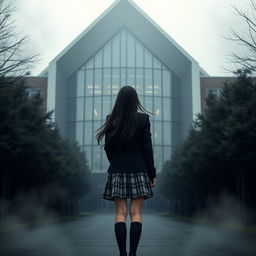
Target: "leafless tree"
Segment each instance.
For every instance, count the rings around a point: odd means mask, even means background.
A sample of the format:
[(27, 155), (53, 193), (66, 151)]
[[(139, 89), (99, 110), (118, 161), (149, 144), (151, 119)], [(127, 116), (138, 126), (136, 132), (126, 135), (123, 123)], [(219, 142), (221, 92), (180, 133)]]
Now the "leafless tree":
[(12, 1), (6, 0), (0, 0), (0, 76), (15, 77), (16, 79), (20, 78), (29, 73), (29, 71), (33, 64), (39, 60), (38, 57), (40, 56), (37, 54), (32, 54), (26, 53), (25, 47), (29, 41), (29, 35), (23, 35), (15, 30), (15, 23), (13, 17), (12, 17), (16, 10)]
[(234, 66), (236, 69), (239, 68), (245, 70), (249, 70), (256, 73), (256, 0), (250, 0), (248, 4), (249, 6), (249, 10), (242, 10), (235, 6), (232, 6), (235, 15), (239, 16), (242, 23), (246, 25), (246, 31), (239, 31), (235, 27), (230, 28), (231, 32), (229, 36), (224, 36), (224, 38), (233, 42), (241, 46), (240, 50), (235, 52), (233, 51), (230, 52), (227, 57), (228, 62), (231, 63), (232, 67), (221, 67), (228, 71), (234, 72)]

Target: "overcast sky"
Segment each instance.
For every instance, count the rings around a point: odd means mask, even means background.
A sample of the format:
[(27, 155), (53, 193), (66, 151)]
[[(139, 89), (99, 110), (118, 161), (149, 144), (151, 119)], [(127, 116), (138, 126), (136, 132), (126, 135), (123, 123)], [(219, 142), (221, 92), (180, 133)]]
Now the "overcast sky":
[[(226, 56), (232, 48), (239, 52), (239, 47), (222, 37), (230, 34), (230, 27), (242, 30), (244, 26), (239, 18), (235, 15), (231, 5), (232, 4), (243, 10), (248, 8), (248, 0), (138, 0), (133, 1), (145, 12), (182, 47), (199, 62), (200, 66), (204, 69), (212, 76), (222, 76), (230, 75), (219, 67), (227, 62)], [(32, 71), (32, 75), (37, 75), (47, 66), (49, 62), (84, 30), (115, 1), (113, 0), (24, 0), (16, 0), (16, 11), (15, 16), (17, 24), (17, 30), (30, 35), (30, 43), (29, 47), (32, 51), (41, 55), (41, 62), (36, 65)]]

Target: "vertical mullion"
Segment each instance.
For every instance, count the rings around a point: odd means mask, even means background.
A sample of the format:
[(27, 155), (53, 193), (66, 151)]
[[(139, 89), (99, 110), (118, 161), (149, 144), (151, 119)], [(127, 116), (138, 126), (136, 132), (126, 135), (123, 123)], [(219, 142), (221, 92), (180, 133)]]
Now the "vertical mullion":
[(122, 71), (121, 66), (122, 57), (121, 59), (122, 52), (121, 47), (122, 40), (121, 42), (122, 38), (121, 36), (122, 32), (122, 28), (119, 33), (119, 61), (120, 65), (119, 66), (119, 83), (120, 87), (119, 90), (121, 87), (121, 69)]
[(85, 68), (83, 72), (83, 76), (84, 86), (83, 84), (84, 88), (83, 101), (83, 119), (82, 117), (83, 125), (83, 149), (84, 149), (85, 133), (85, 90), (86, 92), (85, 83), (86, 79), (85, 72), (86, 69)]
[(75, 141), (76, 137), (76, 87), (75, 89), (76, 85), (76, 80), (74, 75), (73, 82), (73, 87), (74, 85), (73, 92), (73, 103), (72, 116), (73, 114), (72, 127), (73, 127), (72, 130), (72, 136)]
[(111, 70), (110, 75), (111, 75), (110, 80), (110, 106), (112, 110), (112, 91), (113, 75), (113, 37), (111, 40), (110, 58), (111, 62), (110, 67), (111, 65), (110, 70)]
[[(92, 119), (91, 119), (92, 121), (91, 134), (93, 134), (94, 124), (94, 99), (95, 101), (94, 97), (94, 93), (95, 79), (95, 55), (93, 58), (93, 80), (92, 91), (93, 89), (92, 96)], [(92, 135), (91, 142), (91, 166), (92, 170), (94, 167), (93, 160), (94, 160), (93, 157), (93, 147), (94, 149), (93, 142), (93, 137)]]
[[(84, 78), (85, 84), (85, 88), (84, 95), (85, 95), (84, 102), (84, 136), (83, 141), (84, 139), (84, 149), (86, 152), (85, 148), (85, 133), (89, 131), (86, 131), (85, 128), (85, 123), (87, 122), (89, 122), (85, 120), (86, 102), (87, 92), (86, 94), (87, 88), (87, 73), (86, 64), (85, 66), (85, 72), (84, 70), (85, 74)], [(88, 159), (88, 154), (86, 153), (86, 157), (87, 159), (90, 163), (91, 165), (91, 159)], [(89, 95), (88, 96), (89, 98)]]
[(135, 45), (134, 55), (135, 53), (135, 59), (134, 57), (135, 63), (135, 74), (134, 72), (135, 78), (134, 80), (135, 84), (135, 88), (137, 92), (137, 56), (136, 58), (137, 54), (137, 41), (134, 37), (135, 42), (134, 47)]
[[(103, 111), (103, 85), (104, 69), (104, 48), (106, 47), (102, 47), (102, 60), (101, 75), (101, 125), (104, 120)], [(100, 154), (100, 167), (102, 171), (103, 169), (103, 151), (101, 147)]]
[[(155, 115), (154, 100), (154, 57), (152, 54), (152, 67), (151, 71), (152, 77), (151, 82), (152, 80), (152, 106), (153, 112)], [(153, 114), (153, 145), (155, 145), (155, 119)]]
[(143, 104), (145, 107), (145, 48), (143, 44), (143, 94), (142, 92), (143, 98)]
[(77, 75), (75, 75), (74, 80), (74, 88), (75, 86), (74, 91), (74, 113), (75, 111), (74, 115), (74, 119), (75, 123), (74, 128), (74, 138), (76, 141), (77, 133), (77, 122), (78, 124), (77, 117)]
[[(164, 125), (163, 122), (163, 113), (164, 109), (163, 98), (163, 66), (161, 62), (161, 109), (162, 109), (161, 113), (162, 111), (161, 116), (161, 131), (162, 143), (161, 147), (162, 145), (162, 164), (164, 161), (164, 148), (163, 144), (164, 140), (163, 134), (164, 136), (163, 125)], [(162, 165), (161, 168), (162, 170)]]
[(173, 113), (174, 105), (174, 99), (173, 101), (174, 97), (173, 98), (174, 94), (174, 73), (170, 71), (172, 75), (171, 78), (172, 76), (171, 81), (172, 86), (171, 90), (172, 88), (171, 102), (170, 107), (171, 105), (171, 147), (173, 147), (174, 135), (174, 122), (173, 117), (174, 117)]
[(128, 61), (128, 42), (127, 44), (128, 36), (128, 32), (129, 31), (125, 30), (125, 83), (127, 86), (127, 77)]

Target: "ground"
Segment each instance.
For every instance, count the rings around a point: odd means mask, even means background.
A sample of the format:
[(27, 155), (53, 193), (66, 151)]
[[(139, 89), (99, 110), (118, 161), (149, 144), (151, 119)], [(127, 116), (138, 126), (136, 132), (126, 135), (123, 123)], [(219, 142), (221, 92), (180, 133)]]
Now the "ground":
[[(42, 223), (35, 227), (26, 228), (18, 227), (9, 230), (2, 230), (0, 233), (0, 256), (7, 256), (68, 256), (119, 256), (114, 233), (114, 213), (94, 213), (88, 215), (56, 221), (49, 223)], [(137, 256), (225, 256), (252, 256), (256, 255), (256, 232), (235, 231), (229, 228), (225, 228), (214, 225), (206, 224), (164, 216), (159, 213), (149, 212), (143, 214), (143, 222), (141, 238), (137, 252)], [(130, 220), (128, 217), (127, 224), (127, 252), (129, 252), (129, 232)]]

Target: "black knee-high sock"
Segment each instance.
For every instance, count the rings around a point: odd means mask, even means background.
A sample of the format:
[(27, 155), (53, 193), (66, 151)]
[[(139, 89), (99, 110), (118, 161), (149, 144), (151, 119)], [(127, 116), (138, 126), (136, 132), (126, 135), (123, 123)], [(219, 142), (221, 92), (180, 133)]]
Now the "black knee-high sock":
[(126, 223), (124, 222), (119, 222), (115, 223), (115, 232), (116, 238), (118, 245), (120, 253), (120, 255), (126, 255), (126, 238), (127, 234)]
[(130, 254), (135, 256), (136, 254), (137, 249), (139, 242), (142, 230), (142, 223), (138, 222), (131, 222), (130, 231)]

